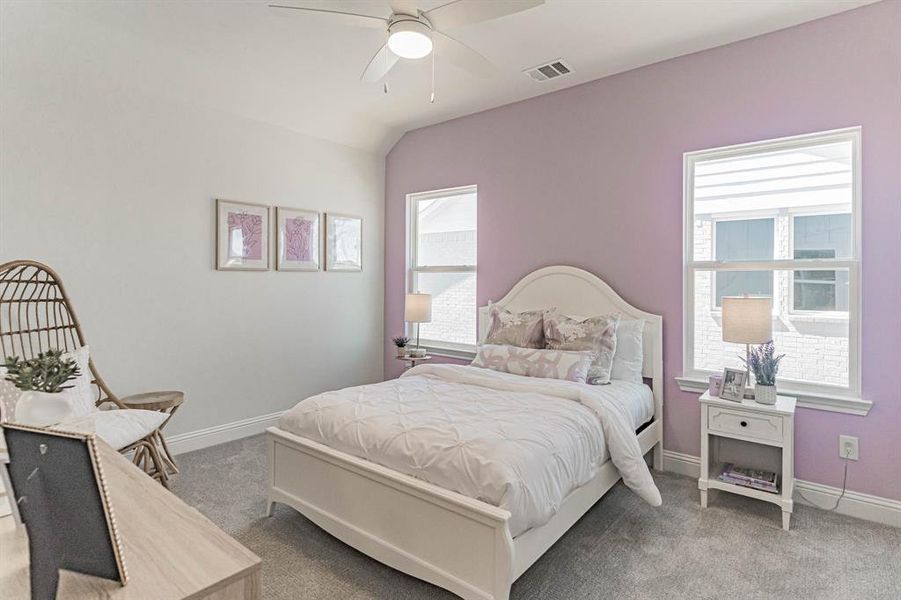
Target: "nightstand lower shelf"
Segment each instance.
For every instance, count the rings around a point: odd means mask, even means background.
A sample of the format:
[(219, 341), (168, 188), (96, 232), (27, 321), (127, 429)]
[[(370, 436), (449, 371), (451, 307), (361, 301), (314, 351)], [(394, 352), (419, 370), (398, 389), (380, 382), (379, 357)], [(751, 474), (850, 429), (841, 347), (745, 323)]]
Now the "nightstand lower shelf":
[(775, 493), (730, 483), (722, 481), (716, 478), (708, 479), (707, 485), (708, 489), (714, 489), (724, 491), (757, 499), (773, 503), (778, 505), (782, 504), (781, 490)]

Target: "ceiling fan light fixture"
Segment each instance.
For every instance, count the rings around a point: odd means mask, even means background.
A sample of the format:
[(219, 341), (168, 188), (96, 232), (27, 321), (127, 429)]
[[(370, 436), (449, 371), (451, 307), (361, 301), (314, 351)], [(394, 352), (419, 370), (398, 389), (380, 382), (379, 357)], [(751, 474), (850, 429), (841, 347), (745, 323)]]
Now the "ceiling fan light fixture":
[(418, 59), (429, 55), (433, 49), (430, 27), (420, 21), (411, 19), (396, 22), (391, 24), (387, 44), (389, 49), (398, 56), (409, 59)]

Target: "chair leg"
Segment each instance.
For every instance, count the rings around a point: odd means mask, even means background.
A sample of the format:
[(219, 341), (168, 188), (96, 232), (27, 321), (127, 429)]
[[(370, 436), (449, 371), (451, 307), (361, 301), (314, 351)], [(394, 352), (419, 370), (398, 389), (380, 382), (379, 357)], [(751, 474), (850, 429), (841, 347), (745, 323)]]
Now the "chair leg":
[(156, 430), (144, 438), (152, 467), (152, 471), (151, 476), (159, 480), (162, 485), (168, 489), (168, 475), (167, 466), (161, 457), (156, 444), (156, 440), (159, 432)]
[(172, 472), (172, 474), (178, 474), (179, 470), (169, 449), (164, 436), (159, 429), (155, 433), (158, 443), (158, 451), (162, 460)]
[(146, 437), (126, 448), (119, 451), (124, 455), (131, 451), (135, 452), (132, 461), (132, 462), (147, 475), (160, 482), (164, 487), (168, 488), (168, 473), (164, 462), (159, 453), (155, 444), (155, 431)]

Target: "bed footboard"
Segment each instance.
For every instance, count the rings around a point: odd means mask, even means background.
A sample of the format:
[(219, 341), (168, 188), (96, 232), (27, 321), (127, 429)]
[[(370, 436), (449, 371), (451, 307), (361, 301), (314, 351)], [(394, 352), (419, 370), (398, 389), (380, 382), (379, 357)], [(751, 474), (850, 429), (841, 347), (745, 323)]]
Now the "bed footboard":
[(291, 506), (332, 535), (382, 563), (446, 589), (468, 600), (508, 600), (511, 585), (514, 545), (508, 526), (509, 512), (446, 490), (367, 461), (340, 452), (272, 426), (267, 431), (267, 449), (269, 456), (269, 512), (274, 501)]

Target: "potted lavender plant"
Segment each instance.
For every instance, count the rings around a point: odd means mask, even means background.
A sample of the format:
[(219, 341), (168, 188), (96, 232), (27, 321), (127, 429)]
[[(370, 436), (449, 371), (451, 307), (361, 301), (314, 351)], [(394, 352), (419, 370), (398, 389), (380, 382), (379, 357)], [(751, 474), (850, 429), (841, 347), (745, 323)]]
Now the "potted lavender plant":
[(748, 354), (748, 359), (741, 359), (755, 376), (755, 401), (762, 404), (772, 405), (776, 403), (776, 377), (779, 368), (779, 364), (785, 355), (783, 354), (776, 356), (773, 342), (770, 341), (751, 350)]
[(397, 336), (392, 338), (392, 342), (396, 345), (397, 358), (403, 358), (406, 354), (406, 347), (411, 341), (409, 337), (403, 336)]

